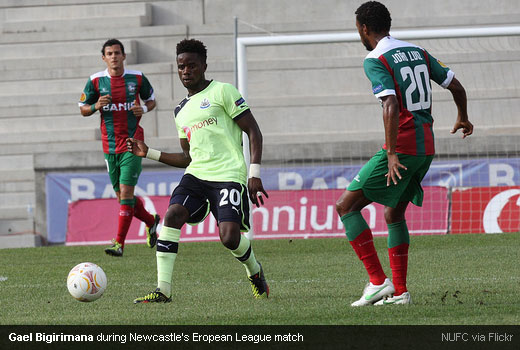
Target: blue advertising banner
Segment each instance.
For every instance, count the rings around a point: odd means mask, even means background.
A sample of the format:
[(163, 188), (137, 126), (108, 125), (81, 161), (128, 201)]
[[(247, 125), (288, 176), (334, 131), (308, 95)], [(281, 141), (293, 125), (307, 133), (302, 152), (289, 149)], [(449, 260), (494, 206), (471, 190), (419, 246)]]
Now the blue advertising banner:
[[(49, 173), (46, 178), (46, 187), (47, 223), (48, 241), (52, 243), (60, 243), (65, 242), (69, 202), (85, 199), (116, 198), (107, 173)], [(502, 158), (494, 159), (460, 160), (437, 162), (433, 162), (429, 171), (422, 182), (423, 186), (462, 187), (515, 186), (520, 185), (520, 158)], [(279, 190), (336, 189), (345, 189), (363, 165), (337, 165), (294, 167), (264, 167), (261, 174), (264, 187), (267, 191)], [(140, 177), (138, 185), (135, 192), (137, 196), (169, 196), (180, 180), (184, 172), (181, 168), (163, 171), (143, 172)]]

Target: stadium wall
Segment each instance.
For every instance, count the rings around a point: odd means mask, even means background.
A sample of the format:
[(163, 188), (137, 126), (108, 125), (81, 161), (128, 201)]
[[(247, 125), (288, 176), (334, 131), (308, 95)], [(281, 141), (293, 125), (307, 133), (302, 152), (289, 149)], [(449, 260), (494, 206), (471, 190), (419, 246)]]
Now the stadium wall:
[[(45, 179), (47, 174), (58, 172), (96, 172), (105, 170), (99, 138), (99, 119), (79, 117), (76, 102), (88, 76), (104, 68), (99, 55), (99, 47), (108, 37), (117, 37), (124, 41), (128, 52), (127, 63), (130, 68), (144, 70), (156, 89), (158, 108), (147, 115), (142, 122), (149, 145), (163, 150), (176, 151), (180, 149), (171, 117), (172, 108), (186, 94), (176, 75), (174, 49), (176, 43), (186, 36), (204, 40), (209, 50), (208, 77), (234, 83), (233, 16), (239, 16), (239, 34), (245, 36), (355, 31), (353, 12), (362, 1), (268, 0), (264, 1), (188, 0), (154, 1), (114, 0), (106, 2), (95, 0), (2, 0), (0, 4), (0, 71), (3, 78), (0, 82), (0, 205), (0, 240), (21, 233), (28, 233), (30, 242), (35, 232), (46, 238), (46, 204)], [(365, 160), (381, 146), (382, 128), (380, 107), (372, 96), (360, 65), (366, 52), (360, 43), (323, 45), (292, 45), (285, 47), (252, 48), (248, 50), (250, 76), (248, 101), (264, 133), (264, 164), (273, 166), (347, 164)], [(438, 160), (508, 157), (518, 157), (519, 106), (518, 67), (520, 42), (518, 37), (484, 39), (422, 40), (418, 42), (447, 63), (468, 89), (470, 115), (476, 126), (475, 135), (464, 141), (448, 135), (455, 112), (448, 93), (434, 90)], [(394, 29), (508, 25), (520, 23), (520, 12), (515, 0), (479, 3), (467, 0), (415, 1), (383, 1), (392, 12)], [(144, 161), (146, 169), (167, 169), (153, 162)]]

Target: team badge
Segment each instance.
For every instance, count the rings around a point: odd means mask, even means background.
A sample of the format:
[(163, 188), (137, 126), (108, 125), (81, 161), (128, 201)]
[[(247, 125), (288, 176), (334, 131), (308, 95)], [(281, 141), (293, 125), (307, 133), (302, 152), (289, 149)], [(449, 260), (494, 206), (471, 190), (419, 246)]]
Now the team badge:
[(210, 101), (206, 98), (204, 98), (201, 102), (200, 107), (201, 109), (205, 109), (210, 107)]
[(82, 103), (86, 101), (86, 94), (84, 92), (81, 94), (80, 101), (81, 103), (82, 101)]
[(127, 88), (129, 92), (130, 95), (134, 95), (136, 90), (136, 84), (132, 82), (131, 82), (127, 84)]

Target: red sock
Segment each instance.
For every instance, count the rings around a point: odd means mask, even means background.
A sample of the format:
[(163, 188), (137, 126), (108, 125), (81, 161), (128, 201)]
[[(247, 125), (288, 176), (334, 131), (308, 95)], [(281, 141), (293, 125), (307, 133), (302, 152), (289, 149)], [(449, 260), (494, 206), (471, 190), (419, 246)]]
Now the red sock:
[(370, 229), (365, 229), (362, 233), (357, 236), (354, 240), (350, 242), (358, 257), (363, 263), (369, 275), (369, 279), (372, 284), (376, 285), (380, 285), (384, 283), (386, 276), (383, 270), (376, 252), (373, 242), (373, 238), (372, 233)]
[(118, 230), (117, 236), (116, 240), (124, 247), (124, 243), (131, 223), (134, 213), (134, 207), (129, 205), (121, 205), (119, 213)]
[(135, 198), (134, 215), (136, 218), (142, 221), (149, 227), (150, 227), (155, 223), (155, 219), (153, 215), (148, 212), (144, 207), (142, 200), (138, 197), (133, 197)]
[(388, 249), (389, 254), (390, 266), (392, 270), (392, 277), (395, 288), (395, 292), (394, 295), (397, 296), (407, 291), (406, 284), (407, 271), (408, 257), (408, 252), (409, 244), (404, 243), (397, 246)]

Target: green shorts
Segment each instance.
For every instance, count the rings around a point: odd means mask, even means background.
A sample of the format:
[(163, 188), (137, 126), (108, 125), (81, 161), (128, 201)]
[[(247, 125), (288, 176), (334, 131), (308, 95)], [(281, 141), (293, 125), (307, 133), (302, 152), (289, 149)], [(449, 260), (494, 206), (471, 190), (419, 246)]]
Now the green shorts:
[(416, 156), (397, 153), (400, 163), (407, 167), (407, 170), (399, 169), (402, 179), (398, 180), (397, 185), (391, 184), (387, 187), (387, 179), (385, 175), (388, 173), (388, 164), (386, 150), (382, 149), (371, 158), (362, 168), (347, 188), (350, 191), (362, 190), (366, 198), (374, 202), (393, 208), (400, 202), (411, 202), (418, 206), (422, 206), (423, 198), (424, 194), (421, 186), (421, 182), (429, 168), (434, 156)]
[(131, 186), (135, 186), (137, 184), (139, 176), (142, 170), (142, 158), (129, 152), (123, 152), (125, 153), (113, 154), (105, 154), (105, 159), (110, 179), (114, 189), (118, 193), (120, 190), (119, 185), (122, 184)]

